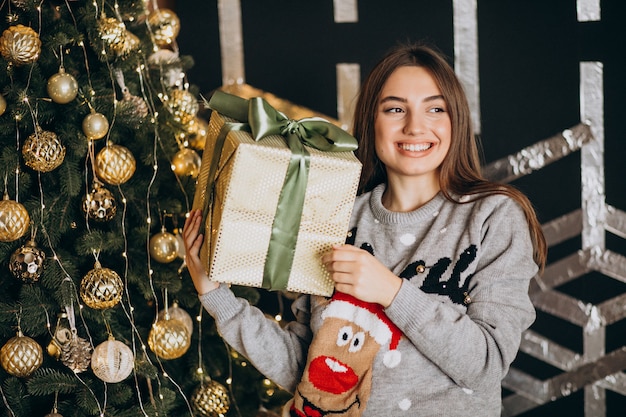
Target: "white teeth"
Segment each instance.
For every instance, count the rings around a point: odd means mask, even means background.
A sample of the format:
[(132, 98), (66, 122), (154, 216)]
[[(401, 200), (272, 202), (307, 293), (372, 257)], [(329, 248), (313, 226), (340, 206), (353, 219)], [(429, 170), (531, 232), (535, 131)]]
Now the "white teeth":
[(413, 152), (424, 151), (430, 148), (432, 144), (399, 144), (400, 148), (404, 150)]

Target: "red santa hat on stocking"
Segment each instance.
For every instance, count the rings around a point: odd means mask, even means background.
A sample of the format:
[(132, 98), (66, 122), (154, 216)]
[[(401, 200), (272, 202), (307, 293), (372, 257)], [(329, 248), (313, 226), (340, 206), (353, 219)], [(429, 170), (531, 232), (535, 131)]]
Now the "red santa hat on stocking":
[(365, 302), (347, 294), (335, 291), (329, 304), (322, 314), (322, 318), (331, 317), (343, 319), (352, 322), (366, 331), (374, 338), (379, 345), (383, 346), (389, 344), (389, 351), (384, 354), (383, 362), (387, 367), (392, 368), (398, 365), (401, 359), (401, 354), (397, 349), (397, 347), (402, 335), (401, 330), (385, 315), (383, 307), (379, 304)]

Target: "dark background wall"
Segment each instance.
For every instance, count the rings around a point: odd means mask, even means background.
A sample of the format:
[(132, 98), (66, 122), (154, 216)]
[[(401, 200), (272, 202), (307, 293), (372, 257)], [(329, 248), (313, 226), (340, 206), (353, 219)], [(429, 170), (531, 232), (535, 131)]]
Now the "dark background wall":
[[(605, 152), (604, 159), (606, 203), (626, 211), (625, 163), (626, 131), (624, 124), (626, 88), (626, 0), (601, 0), (601, 21), (577, 22), (576, 0), (478, 0), (477, 12), (482, 140), (486, 164), (499, 159), (580, 123), (579, 66), (580, 61), (603, 61), (604, 81)], [(333, 117), (337, 117), (335, 64), (345, 62), (361, 64), (362, 79), (378, 58), (394, 43), (405, 40), (429, 40), (452, 58), (454, 54), (453, 1), (393, 0), (358, 0), (359, 21), (355, 23), (334, 23), (332, 1), (278, 0), (241, 0), (245, 70), (245, 80), (248, 84)], [(170, 4), (181, 20), (181, 32), (178, 39), (181, 54), (193, 56), (196, 65), (188, 72), (189, 81), (205, 93), (222, 85), (217, 0), (181, 0)], [(581, 208), (581, 152), (576, 152), (514, 183), (530, 196), (543, 223)], [(595, 273), (563, 290), (584, 302), (596, 303), (626, 291), (626, 285)], [(540, 313), (534, 330), (556, 337), (557, 342), (575, 351), (582, 351), (581, 329)], [(580, 392), (528, 412), (526, 416), (583, 415), (583, 398)], [(616, 349), (626, 344), (626, 325), (620, 322), (607, 329), (607, 349)], [(607, 393), (607, 415), (625, 415), (626, 403), (622, 395)], [(551, 261), (580, 247), (580, 239), (573, 239), (564, 247), (550, 249)], [(607, 232), (607, 248), (626, 256), (624, 240)], [(537, 377), (551, 377), (556, 371), (535, 363), (533, 371)]]

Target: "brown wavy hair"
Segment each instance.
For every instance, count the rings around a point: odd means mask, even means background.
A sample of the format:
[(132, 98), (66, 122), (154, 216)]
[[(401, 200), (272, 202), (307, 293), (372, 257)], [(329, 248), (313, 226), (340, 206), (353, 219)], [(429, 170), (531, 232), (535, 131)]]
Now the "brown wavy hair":
[(388, 181), (385, 167), (376, 154), (374, 127), (381, 90), (389, 77), (399, 66), (418, 66), (427, 69), (433, 77), (445, 100), (452, 127), (452, 134), (450, 148), (439, 169), (439, 182), (443, 195), (452, 202), (459, 203), (458, 199), (454, 199), (453, 195), (472, 195), (471, 201), (495, 194), (507, 195), (519, 203), (526, 216), (534, 249), (534, 259), (542, 273), (545, 266), (547, 255), (547, 248), (545, 239), (534, 209), (528, 198), (520, 191), (511, 185), (492, 182), (482, 176), (479, 144), (472, 128), (470, 110), (464, 90), (453, 69), (443, 54), (433, 46), (419, 43), (398, 45), (385, 55), (372, 70), (363, 83), (356, 105), (352, 132), (359, 141), (359, 147), (355, 154), (363, 165), (359, 188), (359, 193), (370, 191), (377, 185)]

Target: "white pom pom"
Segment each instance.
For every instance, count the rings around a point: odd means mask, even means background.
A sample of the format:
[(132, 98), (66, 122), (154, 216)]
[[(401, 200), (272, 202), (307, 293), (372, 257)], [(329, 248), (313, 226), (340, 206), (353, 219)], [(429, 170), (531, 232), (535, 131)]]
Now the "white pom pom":
[(393, 368), (395, 367), (400, 363), (401, 359), (401, 353), (396, 350), (392, 350), (387, 352), (384, 355), (383, 362), (385, 366), (389, 368)]

